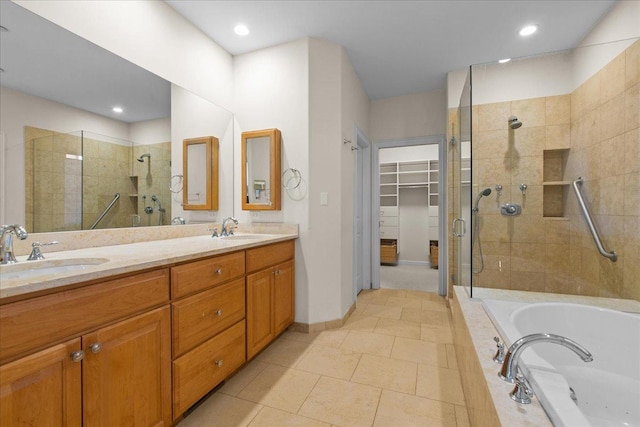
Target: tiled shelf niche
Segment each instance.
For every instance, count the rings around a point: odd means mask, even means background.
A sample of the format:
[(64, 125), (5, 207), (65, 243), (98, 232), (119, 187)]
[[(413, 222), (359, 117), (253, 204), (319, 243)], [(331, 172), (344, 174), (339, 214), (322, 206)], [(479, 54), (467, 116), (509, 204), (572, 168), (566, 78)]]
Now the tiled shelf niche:
[(569, 149), (559, 149), (555, 150), (543, 150), (543, 218), (548, 219), (557, 219), (562, 220), (566, 219), (566, 209), (570, 186), (570, 181), (564, 180), (564, 176), (569, 152)]

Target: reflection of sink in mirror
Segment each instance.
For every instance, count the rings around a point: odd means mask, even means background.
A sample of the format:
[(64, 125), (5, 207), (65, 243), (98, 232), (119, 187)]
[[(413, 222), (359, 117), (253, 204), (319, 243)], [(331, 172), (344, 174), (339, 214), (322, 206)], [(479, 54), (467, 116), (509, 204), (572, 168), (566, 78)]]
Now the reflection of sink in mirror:
[(233, 235), (221, 237), (220, 238), (224, 240), (254, 240), (266, 238), (271, 238), (275, 236), (268, 234), (235, 234)]
[(17, 279), (24, 280), (36, 277), (47, 276), (54, 276), (65, 273), (81, 271), (93, 266), (105, 263), (110, 260), (105, 258), (74, 258), (76, 259), (54, 260), (32, 261), (26, 261), (14, 264), (0, 266), (0, 275), (3, 281)]

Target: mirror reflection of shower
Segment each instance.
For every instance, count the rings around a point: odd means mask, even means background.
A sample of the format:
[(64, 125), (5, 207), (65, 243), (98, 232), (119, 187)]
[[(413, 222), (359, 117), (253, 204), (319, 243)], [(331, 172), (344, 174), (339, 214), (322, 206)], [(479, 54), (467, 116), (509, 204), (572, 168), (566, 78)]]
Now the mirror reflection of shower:
[(473, 273), (477, 274), (481, 273), (484, 269), (484, 263), (480, 239), (479, 234), (479, 203), (482, 197), (486, 197), (490, 195), (492, 191), (491, 188), (486, 188), (480, 192), (476, 198), (474, 206), (472, 210), (473, 232), (472, 236), (473, 240), (472, 245), (472, 253), (475, 253), (474, 249), (477, 244), (478, 249), (479, 259), (480, 264), (478, 268), (473, 267)]
[(138, 157), (137, 160), (138, 162), (142, 163), (144, 162), (144, 158), (148, 158), (150, 163), (150, 161), (151, 155), (149, 153), (145, 153)]
[(158, 215), (158, 225), (164, 225), (164, 218), (166, 210), (163, 208), (160, 201), (156, 195), (152, 195), (151, 198), (155, 206), (157, 203), (158, 209), (157, 207)]

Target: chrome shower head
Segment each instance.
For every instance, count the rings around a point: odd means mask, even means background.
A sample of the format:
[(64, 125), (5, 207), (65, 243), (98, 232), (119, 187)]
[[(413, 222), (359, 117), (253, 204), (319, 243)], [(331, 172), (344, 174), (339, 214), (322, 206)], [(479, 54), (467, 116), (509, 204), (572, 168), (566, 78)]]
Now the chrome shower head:
[(518, 120), (519, 119), (515, 116), (510, 116), (508, 120), (509, 125), (511, 129), (517, 129), (522, 126), (522, 122)]
[(144, 163), (144, 158), (146, 157), (150, 159), (151, 155), (148, 153), (144, 154), (141, 155), (141, 156), (137, 158), (137, 161), (142, 163), (143, 161)]
[(485, 197), (490, 195), (492, 191), (491, 188), (485, 188), (484, 190), (479, 193), (476, 199), (474, 207), (472, 210), (472, 212), (477, 213), (479, 209), (478, 208), (479, 203), (480, 199), (484, 196)]

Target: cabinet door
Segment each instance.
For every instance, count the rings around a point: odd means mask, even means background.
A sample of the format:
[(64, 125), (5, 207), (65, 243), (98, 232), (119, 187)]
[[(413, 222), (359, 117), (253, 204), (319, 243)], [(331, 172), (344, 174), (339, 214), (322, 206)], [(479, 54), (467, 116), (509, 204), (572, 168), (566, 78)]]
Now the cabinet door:
[(81, 426), (81, 362), (72, 362), (70, 354), (81, 349), (79, 338), (49, 348), (4, 365), (0, 367), (0, 427), (17, 426), (65, 426), (70, 427)]
[(171, 382), (170, 315), (169, 307), (165, 307), (132, 318), (101, 329), (82, 337), (82, 343), (85, 354), (83, 379), (84, 426), (163, 426), (171, 424)]
[(275, 267), (274, 272), (274, 307), (275, 335), (277, 335), (293, 323), (294, 317), (294, 262), (290, 261)]
[(246, 315), (247, 327), (247, 359), (250, 359), (269, 343), (275, 335), (274, 330), (272, 311), (272, 278), (274, 269), (267, 269), (251, 275), (247, 276), (247, 311)]

